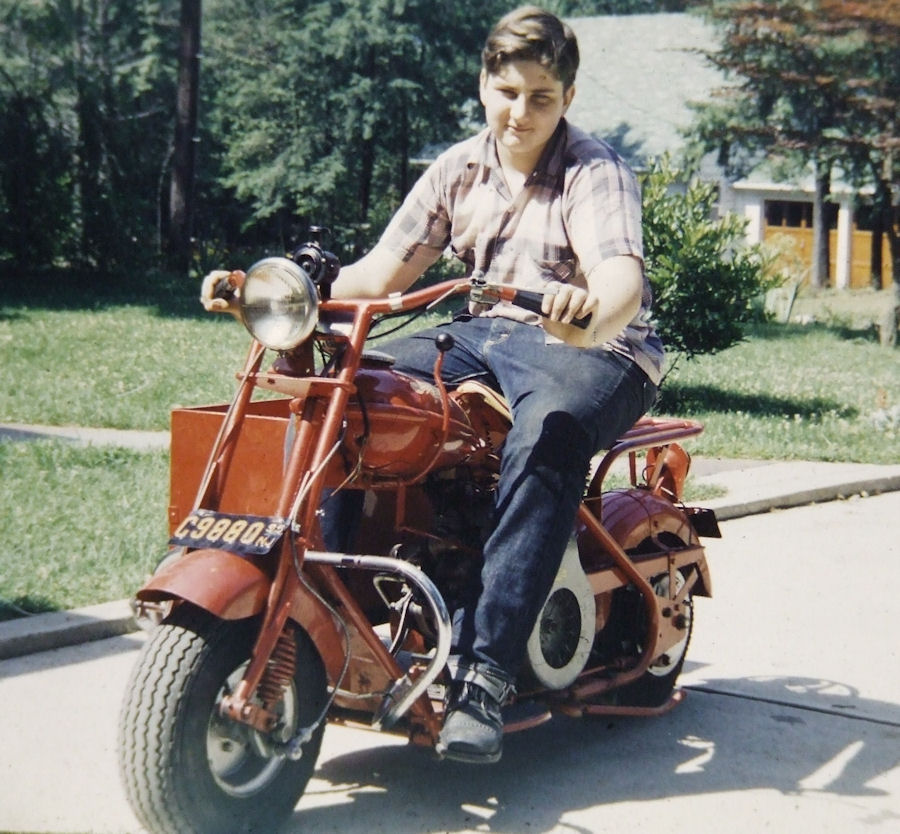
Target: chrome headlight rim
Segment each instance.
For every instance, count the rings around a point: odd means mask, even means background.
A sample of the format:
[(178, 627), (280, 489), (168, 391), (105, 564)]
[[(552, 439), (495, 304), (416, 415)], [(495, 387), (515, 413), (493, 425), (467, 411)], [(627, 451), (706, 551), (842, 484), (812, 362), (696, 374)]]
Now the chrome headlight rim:
[(255, 263), (247, 270), (240, 296), (239, 304), (244, 325), (254, 338), (269, 349), (281, 352), (287, 352), (297, 347), (309, 338), (318, 323), (318, 295), (315, 285), (307, 273), (289, 258), (274, 256), (263, 258)]

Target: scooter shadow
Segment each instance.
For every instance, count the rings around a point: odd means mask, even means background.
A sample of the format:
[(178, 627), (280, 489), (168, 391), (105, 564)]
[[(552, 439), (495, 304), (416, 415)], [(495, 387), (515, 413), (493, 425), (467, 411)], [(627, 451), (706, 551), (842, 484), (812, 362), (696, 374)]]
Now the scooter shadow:
[[(701, 690), (690, 691), (678, 709), (658, 718), (558, 718), (534, 729), (506, 736), (502, 761), (486, 767), (437, 760), (432, 752), (397, 743), (369, 742), (369, 747), (327, 758), (327, 746), (308, 791), (285, 830), (377, 834), (490, 831), (508, 834), (562, 830), (576, 834), (592, 834), (564, 816), (608, 805), (763, 788), (802, 799), (832, 795), (866, 798), (886, 795), (868, 783), (900, 765), (900, 705), (856, 701), (879, 720), (858, 720), (835, 712), (835, 691), (853, 692), (852, 688), (826, 681), (797, 678), (742, 679), (740, 695), (719, 694), (735, 681), (707, 681)], [(803, 690), (803, 703), (784, 704), (784, 694)], [(660, 828), (668, 819), (660, 809)]]

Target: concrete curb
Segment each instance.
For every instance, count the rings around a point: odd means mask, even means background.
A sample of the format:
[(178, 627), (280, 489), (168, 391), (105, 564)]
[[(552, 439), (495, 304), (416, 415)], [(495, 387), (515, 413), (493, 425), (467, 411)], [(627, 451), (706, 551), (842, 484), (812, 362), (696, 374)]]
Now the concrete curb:
[(73, 610), (40, 614), (0, 623), (0, 660), (112, 637), (134, 632), (138, 627), (127, 600), (119, 600)]
[(776, 510), (846, 499), (856, 496), (868, 496), (894, 491), (900, 491), (900, 474), (890, 475), (805, 489), (790, 493), (736, 503), (722, 503), (729, 501), (728, 497), (707, 502), (701, 502), (714, 509), (719, 522)]

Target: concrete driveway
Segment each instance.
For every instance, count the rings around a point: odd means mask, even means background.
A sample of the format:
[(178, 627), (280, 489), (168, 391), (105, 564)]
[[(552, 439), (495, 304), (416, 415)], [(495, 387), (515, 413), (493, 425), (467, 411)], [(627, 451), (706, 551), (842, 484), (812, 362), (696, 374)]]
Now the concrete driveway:
[[(689, 692), (683, 705), (658, 719), (557, 719), (532, 731), (508, 737), (503, 760), (491, 768), (441, 762), (393, 737), (330, 726), (317, 772), (286, 830), (351, 834), (423, 834), (430, 832), (572, 833), (657, 832), (671, 827), (696, 834), (779, 832), (900, 832), (900, 671), (896, 636), (900, 579), (900, 492), (730, 520), (723, 524), (724, 539), (708, 542), (715, 598), (697, 601), (695, 634), (682, 682)], [(115, 722), (122, 690), (141, 637), (138, 633), (0, 662), (0, 831), (138, 832), (119, 785), (115, 760)]]

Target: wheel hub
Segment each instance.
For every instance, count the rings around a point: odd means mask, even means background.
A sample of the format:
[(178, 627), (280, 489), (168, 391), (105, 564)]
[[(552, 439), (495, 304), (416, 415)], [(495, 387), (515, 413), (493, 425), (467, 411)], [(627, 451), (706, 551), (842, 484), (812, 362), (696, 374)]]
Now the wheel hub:
[(212, 777), (223, 791), (235, 797), (246, 797), (262, 789), (277, 775), (285, 761), (283, 754), (276, 752), (276, 746), (287, 740), (298, 719), (298, 708), (296, 694), (293, 686), (288, 686), (278, 708), (280, 721), (275, 731), (270, 734), (263, 733), (247, 725), (241, 724), (221, 715), (220, 706), (223, 699), (242, 678), (246, 663), (233, 672), (217, 695), (207, 728), (206, 743), (207, 759)]

